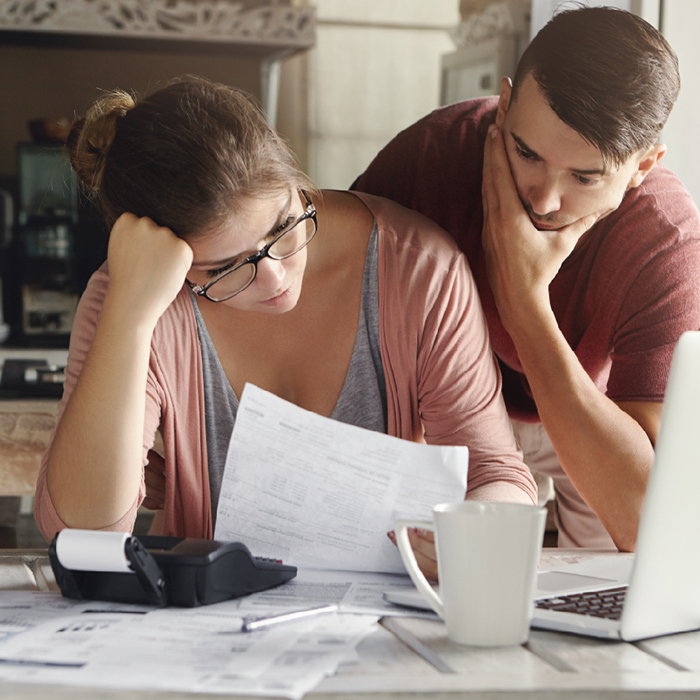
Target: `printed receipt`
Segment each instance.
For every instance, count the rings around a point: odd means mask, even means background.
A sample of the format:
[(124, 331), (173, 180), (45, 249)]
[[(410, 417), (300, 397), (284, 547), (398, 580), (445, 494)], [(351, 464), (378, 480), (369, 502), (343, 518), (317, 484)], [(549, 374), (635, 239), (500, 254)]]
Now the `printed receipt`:
[(229, 447), (217, 513), (215, 538), (222, 541), (242, 540), (256, 556), (280, 558), (296, 566), (341, 570), (406, 573), (399, 554), (387, 537), (397, 518), (432, 520), (432, 507), (439, 503), (460, 501), (465, 497), (469, 450), (463, 446), (437, 446), (414, 443), (326, 418), (300, 408), (253, 385), (245, 385)]

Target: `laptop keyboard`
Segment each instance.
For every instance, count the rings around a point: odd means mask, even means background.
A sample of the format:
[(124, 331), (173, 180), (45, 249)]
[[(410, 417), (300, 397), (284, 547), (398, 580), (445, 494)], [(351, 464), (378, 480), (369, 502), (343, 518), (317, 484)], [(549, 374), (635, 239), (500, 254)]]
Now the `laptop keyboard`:
[(536, 601), (536, 608), (586, 615), (614, 620), (620, 620), (627, 586), (623, 586), (604, 590), (566, 595)]

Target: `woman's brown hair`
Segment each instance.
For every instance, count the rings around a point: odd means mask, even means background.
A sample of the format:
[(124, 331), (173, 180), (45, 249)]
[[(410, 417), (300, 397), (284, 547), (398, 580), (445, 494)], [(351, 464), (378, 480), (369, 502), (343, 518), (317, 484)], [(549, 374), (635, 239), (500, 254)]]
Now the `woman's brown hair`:
[(290, 149), (267, 124), (261, 111), (248, 95), (239, 90), (202, 79), (188, 77), (173, 82), (140, 101), (122, 91), (114, 91), (101, 99), (74, 125), (67, 141), (67, 149), (72, 165), (87, 190), (97, 196), (110, 225), (124, 212), (148, 217), (185, 239), (216, 229), (234, 213), (242, 199), (269, 196), (293, 189), (313, 189), (309, 180), (300, 170)]

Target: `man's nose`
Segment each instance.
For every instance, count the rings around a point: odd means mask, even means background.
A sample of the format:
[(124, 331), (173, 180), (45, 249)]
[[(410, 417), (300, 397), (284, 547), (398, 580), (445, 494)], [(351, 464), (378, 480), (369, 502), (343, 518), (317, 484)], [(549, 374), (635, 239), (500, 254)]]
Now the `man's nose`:
[(546, 178), (532, 186), (528, 193), (528, 201), (534, 214), (540, 216), (545, 216), (557, 212), (561, 209), (561, 191), (555, 178)]

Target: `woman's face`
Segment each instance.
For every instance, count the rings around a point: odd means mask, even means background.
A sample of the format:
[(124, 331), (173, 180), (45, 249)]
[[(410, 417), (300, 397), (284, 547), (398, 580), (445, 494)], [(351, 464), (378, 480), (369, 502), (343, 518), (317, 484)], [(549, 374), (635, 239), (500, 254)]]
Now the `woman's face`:
[[(238, 213), (216, 232), (189, 242), (193, 252), (193, 263), (187, 278), (191, 282), (203, 286), (230, 268), (256, 253), (304, 213), (304, 206), (299, 192), (295, 190), (281, 195), (262, 198), (250, 198), (241, 203)], [(286, 313), (295, 307), (300, 296), (307, 257), (307, 247), (280, 262), (267, 256), (257, 263), (257, 274), (253, 282), (242, 292), (220, 303), (237, 310), (276, 314)], [(216, 284), (210, 292), (215, 293)]]

